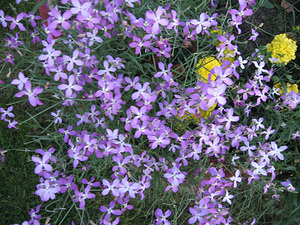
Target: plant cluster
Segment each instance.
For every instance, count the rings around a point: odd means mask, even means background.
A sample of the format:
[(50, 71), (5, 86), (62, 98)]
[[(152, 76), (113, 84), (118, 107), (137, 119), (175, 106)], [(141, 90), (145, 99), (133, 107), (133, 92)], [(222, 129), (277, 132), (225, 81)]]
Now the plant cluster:
[[(255, 224), (262, 216), (236, 211), (244, 198), (241, 193), (258, 193), (262, 196), (269, 196), (272, 204), (280, 201), (284, 192), (296, 192), (294, 177), (278, 177), (280, 172), (294, 165), (292, 161), (300, 155), (297, 148), (300, 138), (299, 110), (300, 96), (298, 89), (299, 80), (289, 73), (288, 65), (292, 65), (297, 48), (296, 42), (284, 34), (277, 35), (271, 43), (256, 49), (248, 56), (239, 51), (239, 46), (251, 41), (255, 42), (260, 30), (256, 26), (249, 31), (241, 29), (242, 25), (258, 6), (254, 0), (239, 0), (237, 4), (218, 10), (215, 1), (199, 1), (198, 8), (191, 9), (187, 0), (162, 5), (155, 1), (133, 0), (56, 0), (39, 4), (47, 4), (49, 17), (43, 21), (37, 15), (37, 6), (31, 12), (22, 12), (13, 17), (0, 10), (0, 23), (14, 32), (5, 39), (7, 51), (2, 63), (2, 68), (13, 67), (11, 77), (2, 79), (1, 88), (14, 88), (17, 101), (8, 107), (0, 108), (1, 120), (7, 122), (7, 127), (17, 129), (19, 124), (36, 122), (40, 129), (38, 136), (41, 147), (34, 150), (31, 159), (35, 166), (34, 172), (39, 178), (35, 193), (44, 203), (29, 211), (30, 219), (22, 224), (63, 224), (72, 210), (77, 214), (71, 218), (73, 224), (124, 224), (131, 211), (137, 210), (147, 202), (149, 211), (144, 213), (144, 223), (165, 224)], [(16, 103), (39, 110), (26, 121), (18, 121), (18, 115), (13, 114)], [(51, 215), (39, 213), (43, 205), (53, 208)], [(39, 122), (40, 115), (47, 119)], [(6, 153), (1, 151), (3, 161)], [(174, 199), (179, 199), (179, 203), (174, 203)]]

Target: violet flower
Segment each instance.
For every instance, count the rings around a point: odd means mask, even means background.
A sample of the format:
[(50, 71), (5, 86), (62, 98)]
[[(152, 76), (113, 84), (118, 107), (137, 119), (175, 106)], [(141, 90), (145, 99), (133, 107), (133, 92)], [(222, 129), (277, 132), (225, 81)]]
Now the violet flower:
[(0, 108), (0, 113), (2, 113), (1, 117), (1, 121), (2, 120), (6, 119), (6, 115), (12, 118), (16, 116), (12, 113), (13, 107), (14, 106), (11, 106), (6, 109), (8, 110), (3, 109), (5, 108)]
[(7, 25), (6, 18), (5, 18), (3, 10), (0, 10), (0, 22), (1, 22), (3, 27), (7, 27)]
[(10, 21), (11, 22), (10, 27), (11, 31), (12, 30), (17, 26), (18, 26), (20, 30), (25, 31), (26, 31), (26, 29), (22, 23), (19, 22), (25, 17), (23, 16), (27, 14), (23, 13), (19, 13), (21, 14), (18, 14), (16, 18), (15, 18), (8, 16), (5, 17), (7, 21)]
[(156, 220), (156, 225), (164, 224), (165, 225), (171, 225), (171, 223), (165, 218), (167, 218), (172, 214), (171, 210), (167, 210), (165, 213), (165, 215), (162, 210), (158, 208), (155, 212)]
[(22, 91), (15, 94), (15, 97), (22, 97), (23, 95), (27, 95), (28, 97), (29, 103), (34, 107), (38, 105), (43, 105), (43, 104), (36, 96), (41, 93), (43, 92), (43, 88), (36, 86), (32, 91), (31, 88), (32, 86), (30, 81), (28, 81), (25, 83), (25, 87), (26, 91)]
[(199, 21), (195, 19), (192, 19), (190, 22), (191, 24), (196, 26), (196, 30), (195, 28), (196, 34), (197, 34), (201, 33), (205, 27), (206, 30), (206, 28), (211, 26), (211, 23), (206, 19), (208, 19), (208, 15), (206, 13), (202, 12), (199, 17)]
[(59, 192), (60, 188), (58, 186), (51, 184), (49, 180), (46, 180), (42, 186), (34, 193), (39, 196), (40, 196), (42, 201), (48, 201), (50, 199), (55, 199), (55, 194), (57, 194)]
[(164, 13), (164, 10), (162, 6), (158, 6), (158, 7), (154, 14), (152, 11), (147, 11), (146, 14), (146, 18), (149, 20), (153, 22), (152, 29), (152, 33), (157, 34), (160, 32), (160, 28), (159, 25), (166, 26), (169, 24), (169, 20), (161, 17)]
[(70, 75), (68, 79), (69, 84), (68, 85), (66, 84), (60, 84), (57, 88), (61, 90), (65, 90), (65, 95), (67, 98), (71, 97), (73, 92), (71, 91), (73, 90), (77, 91), (81, 91), (83, 89), (82, 86), (76, 84), (75, 78), (74, 75)]

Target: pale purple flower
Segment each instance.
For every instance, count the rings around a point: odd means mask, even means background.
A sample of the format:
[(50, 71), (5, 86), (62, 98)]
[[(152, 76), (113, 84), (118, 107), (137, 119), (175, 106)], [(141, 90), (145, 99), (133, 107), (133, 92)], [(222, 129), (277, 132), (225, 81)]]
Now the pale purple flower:
[(65, 96), (67, 97), (71, 97), (72, 95), (72, 90), (79, 91), (83, 90), (82, 89), (82, 86), (76, 84), (76, 81), (74, 75), (70, 75), (68, 79), (69, 84), (68, 85), (66, 84), (60, 84), (57, 88), (61, 90), (65, 90)]
[(77, 66), (81, 66), (85, 64), (84, 63), (82, 60), (76, 58), (79, 56), (79, 50), (76, 50), (74, 51), (73, 52), (72, 58), (67, 55), (63, 55), (63, 59), (67, 64), (67, 70), (70, 71), (73, 69), (75, 63)]
[(242, 180), (242, 178), (240, 176), (240, 170), (238, 170), (235, 172), (235, 176), (231, 177), (230, 176), (230, 180), (234, 182), (234, 186), (232, 187), (236, 188), (237, 186), (237, 182), (241, 182)]
[(175, 164), (172, 168), (173, 169), (168, 169), (164, 175), (165, 179), (166, 177), (168, 181), (175, 186), (179, 186), (179, 184), (183, 182), (185, 178), (185, 175), (179, 170), (180, 168), (181, 167)]
[(54, 59), (56, 59), (61, 53), (61, 51), (59, 50), (55, 50), (52, 45), (53, 44), (50, 44), (46, 46), (46, 48), (42, 49), (48, 53), (44, 55), (43, 54), (39, 56), (39, 58), (38, 59), (42, 61), (47, 61), (49, 67), (53, 67), (54, 65)]
[(140, 185), (139, 183), (129, 182), (128, 183), (127, 176), (124, 178), (123, 178), (121, 183), (120, 184), (119, 192), (121, 193), (125, 193), (129, 192), (128, 193), (131, 198), (135, 198), (135, 195), (137, 191), (138, 189), (139, 191)]
[[(202, 206), (198, 207), (200, 206), (194, 206), (192, 209), (190, 206), (189, 210), (192, 215), (192, 219), (191, 217), (188, 222), (189, 224), (193, 224), (197, 222), (198, 220), (199, 222), (200, 223), (205, 223), (206, 219), (205, 221), (204, 216), (208, 214), (209, 213), (209, 209), (205, 208), (202, 208)], [(201, 199), (201, 201), (203, 200), (205, 199)]]
[(250, 157), (252, 157), (254, 155), (252, 151), (250, 150), (255, 150), (256, 148), (256, 146), (255, 145), (251, 146), (250, 145), (249, 141), (247, 140), (244, 141), (245, 145), (246, 146), (243, 146), (239, 149), (242, 151), (248, 151), (249, 158)]
[(284, 156), (281, 152), (285, 151), (288, 147), (286, 146), (281, 146), (279, 149), (278, 147), (276, 143), (277, 142), (271, 142), (271, 148), (272, 150), (267, 154), (273, 157), (277, 157), (281, 160), (284, 160)]
[(89, 17), (89, 15), (90, 15), (88, 11), (89, 11), (89, 10), (92, 6), (92, 2), (88, 1), (89, 2), (85, 2), (81, 5), (80, 1), (78, 0), (71, 0), (71, 1), (74, 6), (75, 7), (71, 8), (71, 12), (74, 14), (78, 14), (80, 12), (82, 16)]
[(109, 195), (107, 194), (111, 191), (113, 196), (117, 197), (118, 195), (119, 197), (120, 193), (118, 190), (119, 185), (120, 181), (119, 179), (116, 179), (112, 182), (107, 181), (109, 180), (103, 179), (102, 182), (103, 186), (105, 186), (104, 190), (102, 191), (102, 195), (104, 196)]
[(288, 179), (287, 178), (285, 182), (281, 182), (282, 185), (288, 188), (286, 189), (291, 192), (296, 191), (296, 188), (292, 185), (290, 180)]
[(257, 38), (259, 34), (260, 33), (256, 32), (256, 30), (252, 28), (251, 31), (252, 31), (252, 35), (251, 36), (248, 40), (256, 41), (256, 37)]
[(29, 103), (34, 107), (38, 105), (43, 105), (43, 104), (36, 96), (41, 93), (43, 92), (43, 88), (36, 86), (32, 91), (31, 89), (32, 85), (30, 81), (28, 81), (25, 83), (25, 87), (26, 91), (22, 91), (15, 94), (15, 97), (22, 97), (23, 95), (27, 95), (28, 97)]
[(232, 202), (231, 199), (235, 197), (234, 196), (229, 194), (228, 190), (225, 190), (225, 195), (223, 199), (222, 198), (222, 202), (228, 202), (231, 206)]
[(214, 88), (209, 88), (207, 89), (207, 93), (211, 96), (208, 103), (208, 107), (210, 107), (214, 105), (217, 101), (220, 105), (224, 105), (226, 104), (226, 100), (223, 96), (227, 87), (225, 84), (221, 84), (221, 85)]
[(6, 18), (6, 20), (11, 22), (10, 27), (11, 31), (12, 30), (17, 26), (18, 26), (20, 30), (25, 31), (26, 31), (26, 29), (22, 23), (19, 22), (24, 18), (24, 16), (27, 14), (23, 13), (19, 13), (16, 18), (15, 18), (8, 16), (4, 17)]
[(271, 134), (272, 134), (276, 131), (275, 130), (274, 128), (273, 131), (271, 125), (267, 130), (262, 132), (262, 134), (266, 134), (265, 139), (268, 140)]
[(253, 161), (252, 163), (251, 161), (251, 165), (256, 169), (253, 171), (253, 175), (257, 175), (262, 174), (262, 175), (267, 176), (267, 174), (266, 170), (262, 169), (266, 166), (266, 162), (259, 162), (259, 164)]
[(13, 108), (13, 106), (11, 106), (6, 109), (8, 110), (3, 109), (5, 108), (0, 108), (0, 113), (2, 113), (1, 117), (1, 121), (2, 120), (6, 119), (6, 115), (12, 118), (15, 116), (12, 112)]
[(49, 180), (46, 180), (42, 186), (34, 193), (39, 196), (40, 196), (42, 201), (48, 201), (50, 199), (55, 199), (55, 194), (57, 194), (60, 190), (60, 188), (58, 186), (51, 184)]
[(25, 75), (21, 72), (19, 72), (18, 77), (20, 79), (14, 79), (11, 83), (11, 84), (16, 85), (18, 86), (16, 87), (20, 90), (22, 90), (24, 86), (24, 85), (28, 80), (28, 78), (24, 76)]
[(169, 24), (169, 20), (164, 18), (161, 18), (164, 13), (164, 10), (162, 6), (158, 6), (158, 7), (155, 13), (154, 13), (151, 11), (147, 11), (146, 14), (146, 18), (154, 22), (152, 26), (152, 33), (154, 34), (158, 34), (160, 32), (160, 28), (159, 25), (166, 26)]
[(220, 122), (226, 122), (226, 124), (224, 128), (225, 130), (229, 130), (231, 127), (231, 122), (237, 122), (239, 120), (239, 116), (233, 116), (234, 112), (234, 110), (235, 109), (231, 108), (227, 111), (227, 115), (223, 118), (217, 120)]
[(165, 215), (162, 210), (158, 208), (155, 212), (156, 220), (156, 225), (164, 224), (165, 225), (171, 225), (171, 223), (165, 218), (167, 218), (172, 214), (171, 210), (167, 210), (165, 213)]
[(190, 22), (191, 24), (196, 26), (196, 30), (195, 28), (196, 34), (202, 33), (203, 29), (207, 29), (206, 28), (211, 26), (211, 22), (208, 21), (209, 16), (206, 13), (202, 12), (199, 17), (199, 21), (195, 19), (192, 19)]
[(72, 16), (72, 12), (69, 10), (65, 11), (62, 16), (61, 14), (57, 9), (57, 8), (53, 7), (55, 8), (51, 8), (51, 13), (54, 18), (57, 18), (55, 19), (54, 19), (52, 23), (56, 24), (54, 25), (55, 27), (59, 24), (61, 24), (62, 27), (67, 30), (70, 29), (71, 25), (67, 20)]
[(60, 114), (61, 110), (57, 110), (57, 112), (56, 113), (52, 112), (50, 114), (55, 118), (54, 123), (62, 123), (62, 118), (61, 120)]
[(3, 27), (7, 27), (7, 25), (6, 18), (5, 18), (3, 10), (0, 10), (0, 22), (1, 22)]
[(36, 167), (34, 171), (36, 174), (40, 174), (44, 168), (45, 171), (51, 172), (53, 168), (52, 167), (49, 163), (49, 158), (50, 158), (49, 154), (44, 154), (46, 155), (43, 155), (42, 159), (38, 157), (34, 156), (32, 156), (32, 161), (35, 162), (36, 166)]

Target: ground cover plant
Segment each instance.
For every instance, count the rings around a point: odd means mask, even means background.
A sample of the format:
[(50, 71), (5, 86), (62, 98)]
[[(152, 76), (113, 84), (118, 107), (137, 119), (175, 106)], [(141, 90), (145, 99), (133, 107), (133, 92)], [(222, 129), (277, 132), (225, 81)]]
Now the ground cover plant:
[[(254, 0), (224, 1), (191, 1), (105, 0), (80, 0), (26, 1), (16, 0), (16, 6), (8, 15), (7, 8), (0, 9), (0, 21), (6, 34), (2, 44), (1, 61), (1, 94), (9, 95), (9, 100), (1, 103), (1, 126), (7, 126), (9, 135), (19, 134), (22, 145), (16, 147), (1, 133), (1, 176), (5, 175), (12, 163), (8, 156), (23, 157), (28, 163), (30, 172), (21, 174), (30, 180), (34, 192), (23, 194), (34, 196), (27, 204), (29, 216), (6, 223), (29, 224), (297, 224), (299, 220), (299, 142), (300, 138), (299, 53), (297, 43), (297, 24), (292, 21), (288, 31), (273, 34), (266, 32), (261, 24), (254, 24), (251, 18), (267, 2)], [(258, 35), (269, 35), (269, 43), (257, 44)], [(291, 3), (295, 18), (299, 10)], [(38, 10), (40, 6), (49, 10), (44, 14)], [(7, 213), (14, 213), (7, 208)]]

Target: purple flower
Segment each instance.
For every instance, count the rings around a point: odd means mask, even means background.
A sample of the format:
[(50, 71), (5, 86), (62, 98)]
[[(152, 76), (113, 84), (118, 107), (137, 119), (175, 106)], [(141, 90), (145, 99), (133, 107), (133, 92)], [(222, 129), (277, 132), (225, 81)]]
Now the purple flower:
[(110, 219), (110, 215), (112, 214), (116, 215), (120, 215), (122, 214), (121, 210), (117, 209), (113, 209), (115, 206), (116, 201), (115, 203), (115, 201), (111, 201), (109, 207), (110, 208), (104, 207), (106, 206), (101, 206), (100, 209), (101, 212), (107, 212), (106, 217), (105, 215), (105, 220), (109, 220)]
[(52, 8), (51, 11), (53, 17), (57, 19), (52, 21), (54, 22), (51, 23), (55, 23), (56, 27), (59, 24), (61, 24), (62, 27), (67, 30), (70, 29), (71, 25), (70, 24), (67, 20), (72, 16), (72, 12), (69, 10), (65, 11), (61, 17), (61, 15), (59, 11), (55, 8)]
[(81, 5), (80, 1), (78, 0), (71, 0), (71, 1), (74, 6), (75, 7), (71, 8), (71, 12), (74, 14), (78, 14), (80, 12), (82, 16), (84, 16), (88, 18), (90, 16), (89, 12), (88, 12), (91, 7), (92, 7), (92, 3), (90, 2), (86, 2)]
[(1, 9), (0, 11), (0, 22), (1, 22), (3, 27), (7, 27), (7, 24), (6, 19), (4, 15), (4, 13)]
[(76, 91), (80, 91), (82, 90), (82, 86), (76, 84), (75, 78), (74, 75), (70, 75), (68, 79), (69, 85), (63, 84), (59, 85), (57, 88), (61, 90), (65, 90), (65, 96), (67, 97), (71, 97), (72, 95), (72, 89)]
[(62, 118), (61, 120), (60, 114), (61, 110), (57, 110), (57, 112), (56, 113), (52, 112), (50, 114), (55, 118), (54, 123), (62, 123)]
[(22, 23), (19, 22), (24, 18), (25, 14), (26, 15), (25, 13), (21, 13), (19, 14), (18, 14), (16, 18), (11, 18), (13, 17), (7, 16), (5, 17), (7, 21), (10, 21), (11, 22), (10, 27), (11, 31), (12, 30), (17, 26), (18, 26), (20, 30), (25, 31), (26, 31), (26, 29)]
[(184, 22), (180, 22), (180, 21), (177, 17), (176, 19), (177, 13), (175, 10), (171, 10), (171, 18), (173, 21), (172, 23), (171, 21), (167, 27), (167, 29), (172, 29), (173, 27), (177, 37), (178, 34), (177, 26), (185, 26), (185, 23)]
[(4, 108), (0, 108), (0, 113), (2, 113), (1, 117), (1, 121), (2, 120), (6, 119), (6, 115), (12, 118), (15, 116), (12, 112), (13, 108), (13, 106), (11, 106), (7, 108), (9, 109), (5, 110)]
[(75, 50), (74, 52), (73, 50), (73, 54), (72, 58), (67, 55), (63, 55), (63, 59), (66, 64), (67, 62), (67, 70), (70, 71), (73, 69), (75, 63), (77, 66), (81, 66), (85, 64), (84, 63), (82, 60), (77, 59), (77, 58), (79, 55), (79, 50)]
[(20, 71), (18, 75), (19, 79), (15, 79), (10, 83), (14, 85), (19, 85), (17, 86), (19, 90), (22, 90), (24, 86), (24, 85), (28, 80), (28, 78), (24, 76), (25, 75), (21, 72)]
[(174, 165), (173, 165), (172, 169), (168, 169), (166, 174), (164, 174), (164, 177), (167, 178), (168, 181), (175, 186), (179, 186), (179, 184), (183, 182), (185, 178), (185, 175), (179, 170), (180, 166), (176, 164)]
[(135, 48), (135, 54), (140, 54), (141, 52), (141, 48), (143, 47), (147, 47), (151, 46), (151, 41), (147, 41), (143, 42), (142, 39), (141, 39), (135, 35), (134, 34), (133, 39), (134, 41), (129, 44), (130, 47)]
[(277, 157), (281, 160), (284, 160), (284, 156), (281, 152), (285, 151), (288, 147), (287, 146), (283, 146), (279, 148), (278, 147), (276, 143), (277, 142), (271, 142), (271, 148), (272, 150), (267, 154), (273, 157)]
[(42, 159), (38, 157), (34, 156), (32, 156), (32, 161), (35, 162), (36, 167), (34, 172), (37, 174), (40, 174), (44, 168), (45, 171), (51, 172), (53, 168), (52, 167), (49, 163), (48, 165), (50, 156), (49, 154), (44, 154), (46, 155), (43, 155)]
[(54, 65), (54, 58), (55, 60), (57, 56), (58, 57), (61, 53), (61, 52), (62, 51), (58, 50), (53, 49), (54, 40), (52, 44), (48, 44), (47, 43), (46, 48), (42, 49), (48, 53), (45, 55), (40, 55), (38, 59), (43, 61), (45, 60), (46, 62), (46, 59), (49, 67), (53, 67)]
[(73, 131), (73, 129), (72, 131), (73, 125), (69, 125), (67, 128), (67, 130), (62, 129), (64, 128), (59, 128), (59, 133), (61, 133), (65, 135), (63, 140), (67, 143), (69, 139), (69, 135), (73, 135), (72, 136), (77, 134), (77, 131)]
[(255, 29), (252, 28), (251, 31), (252, 31), (252, 35), (251, 36), (248, 40), (256, 41), (257, 36), (258, 38), (259, 33), (257, 33)]
[(36, 214), (39, 212), (40, 208), (42, 205), (43, 204), (41, 204), (37, 206), (36, 209), (37, 210), (31, 209), (31, 212), (30, 210), (29, 214), (31, 217), (30, 222), (29, 220), (29, 224), (33, 224), (34, 225), (39, 224), (39, 223), (38, 219), (41, 218), (41, 215)]
[(55, 194), (59, 192), (60, 190), (60, 188), (58, 186), (51, 184), (49, 180), (46, 180), (43, 185), (41, 185), (39, 189), (34, 193), (39, 196), (40, 196), (42, 201), (48, 201), (50, 199), (55, 199)]
[(74, 202), (79, 202), (79, 208), (81, 209), (85, 209), (85, 201), (86, 199), (90, 199), (95, 198), (96, 195), (90, 192), (91, 186), (89, 184), (85, 189), (83, 194), (83, 192), (79, 192), (77, 188), (74, 192), (75, 194)]
[(199, 17), (199, 21), (195, 19), (192, 19), (190, 22), (191, 24), (196, 26), (196, 30), (195, 28), (196, 34), (202, 33), (203, 29), (207, 29), (206, 28), (211, 26), (211, 24), (207, 19), (209, 18), (207, 14), (203, 12), (202, 12)]
[(286, 179), (286, 182), (281, 182), (282, 185), (288, 188), (286, 189), (291, 192), (294, 191), (296, 191), (296, 188), (292, 186), (294, 185), (291, 184), (291, 181), (288, 179)]
[(162, 6), (158, 6), (158, 7), (154, 14), (152, 11), (147, 11), (146, 14), (146, 18), (151, 21), (152, 21), (153, 25), (152, 26), (152, 33), (154, 34), (158, 34), (160, 32), (160, 28), (159, 25), (166, 26), (169, 24), (169, 20), (167, 19), (162, 18), (160, 17), (164, 14), (164, 10)]
[(38, 105), (43, 105), (43, 104), (36, 96), (41, 93), (43, 92), (43, 88), (36, 86), (32, 91), (31, 89), (32, 85), (30, 81), (28, 81), (25, 83), (25, 87), (26, 91), (22, 91), (15, 94), (15, 97), (22, 97), (23, 95), (27, 95), (28, 97), (29, 103), (34, 107)]
[(165, 225), (171, 225), (171, 223), (165, 218), (167, 218), (172, 214), (171, 210), (167, 210), (165, 213), (165, 215), (162, 210), (158, 208), (155, 212), (156, 220), (156, 225), (164, 224)]
[[(204, 216), (208, 214), (209, 213), (209, 209), (203, 208), (202, 209), (202, 204), (199, 208), (199, 206), (194, 206), (192, 209), (190, 206), (189, 210), (192, 215), (192, 219), (191, 217), (188, 222), (189, 224), (193, 224), (197, 222), (198, 220), (200, 223), (204, 223), (206, 220), (205, 221)], [(200, 202), (203, 200), (204, 200), (203, 198)]]
[(172, 72), (170, 71), (172, 66), (174, 65), (172, 64), (168, 64), (168, 68), (166, 69), (165, 70), (165, 66), (163, 62), (159, 62), (158, 65), (161, 70), (161, 71), (156, 73), (154, 76), (156, 78), (163, 76), (163, 79), (168, 82), (171, 80), (172, 76)]
[(240, 170), (238, 170), (235, 172), (235, 176), (231, 177), (230, 176), (230, 180), (234, 182), (234, 186), (232, 187), (236, 188), (237, 186), (237, 182), (241, 182), (242, 180), (242, 178), (240, 176)]
[(115, 179), (114, 181), (110, 183), (108, 180), (104, 179), (102, 180), (103, 186), (107, 186), (106, 187), (102, 192), (102, 195), (105, 196), (111, 191), (113, 196), (115, 196), (116, 197), (120, 195), (120, 191), (119, 193), (118, 189), (120, 181), (119, 179)]
[(11, 129), (11, 128), (18, 129), (15, 125), (19, 124), (18, 123), (17, 121), (13, 120), (13, 121), (6, 119), (3, 120), (7, 122), (8, 122), (8, 128)]
[(220, 122), (226, 122), (226, 124), (224, 128), (225, 130), (229, 130), (231, 127), (231, 122), (237, 122), (239, 120), (239, 116), (233, 116), (234, 112), (234, 109), (233, 108), (229, 108), (231, 109), (227, 110), (227, 116), (223, 118), (217, 120)]

